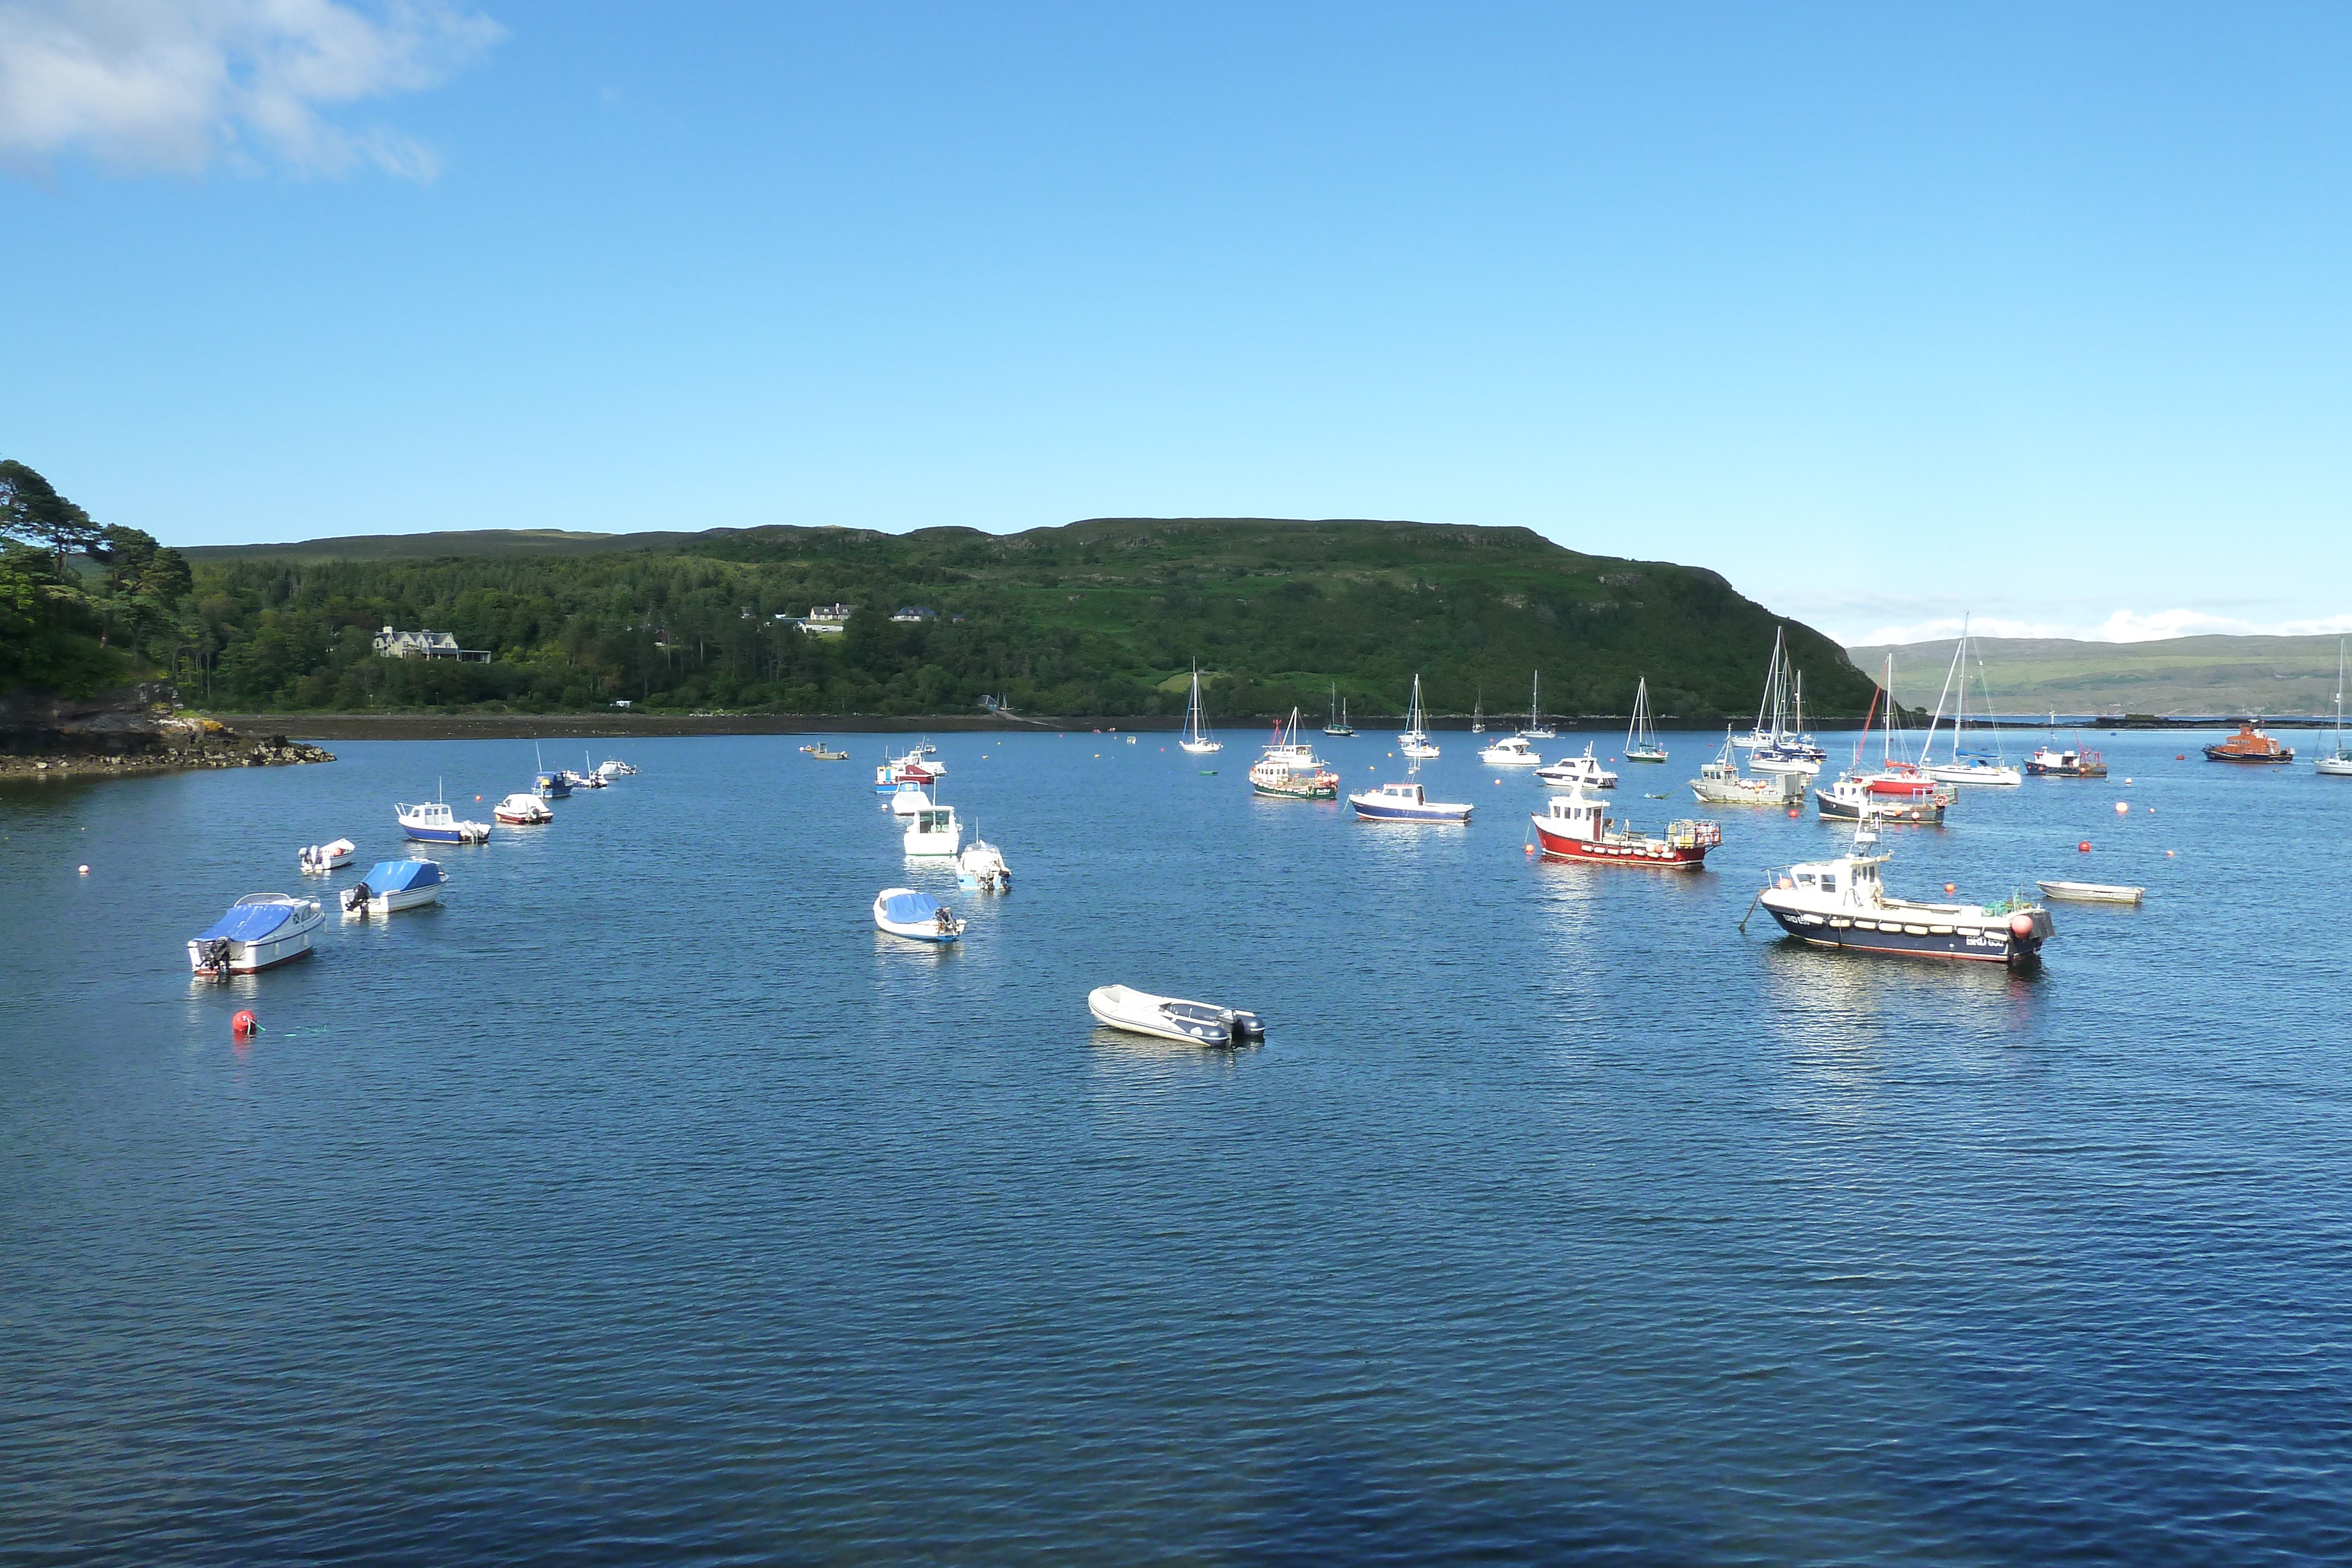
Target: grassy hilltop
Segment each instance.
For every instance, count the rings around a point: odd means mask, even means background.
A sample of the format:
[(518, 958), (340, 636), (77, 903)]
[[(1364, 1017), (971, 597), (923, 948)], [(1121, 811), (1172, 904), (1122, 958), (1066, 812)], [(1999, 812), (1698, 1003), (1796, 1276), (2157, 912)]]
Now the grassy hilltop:
[[(1360, 714), (1401, 712), (1416, 671), (1433, 711), (1466, 713), (1481, 694), (1490, 714), (1525, 706), (1529, 670), (1542, 668), (1550, 713), (1624, 713), (1643, 674), (1659, 714), (1694, 719), (1752, 715), (1777, 621), (1711, 571), (1667, 563), (1581, 555), (1523, 528), (1276, 519), (1097, 519), (1006, 536), (944, 527), (898, 536), (842, 528), (772, 528), (609, 538), (546, 531), (367, 538), (337, 556), (338, 541), (191, 549), (213, 702), (252, 708), (344, 709), (503, 703), (531, 709), (581, 708), (625, 697), (641, 706), (899, 715), (969, 711), (988, 693), (1025, 712), (1118, 715), (1181, 712), (1186, 671), (1198, 660), (1221, 715), (1323, 709), (1333, 681)], [(1826, 716), (1861, 713), (1874, 689), (1832, 642), (1793, 623), (1788, 628), (1811, 705)], [(496, 657), (486, 665), (375, 659), (368, 639), (383, 624), (445, 631)], [(818, 638), (773, 619), (840, 601), (860, 607), (845, 636)], [(892, 623), (902, 604), (936, 609), (937, 622)]]
[[(2113, 644), (2063, 639), (1971, 638), (1971, 661), (1979, 661), (1997, 706), (2007, 712), (2176, 716), (2332, 715), (2339, 640), (2336, 636), (2206, 635)], [(1932, 707), (1946, 679), (1955, 643), (1948, 639), (1906, 645), (1851, 650), (1856, 664), (1875, 674), (1885, 656), (1895, 657), (1894, 688), (1906, 705)]]

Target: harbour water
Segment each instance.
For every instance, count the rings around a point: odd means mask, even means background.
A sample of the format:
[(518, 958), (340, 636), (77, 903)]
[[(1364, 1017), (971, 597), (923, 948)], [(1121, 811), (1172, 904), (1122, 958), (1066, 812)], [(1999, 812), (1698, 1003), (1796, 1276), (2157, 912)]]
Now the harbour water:
[[(1727, 840), (1698, 875), (1540, 863), (1522, 850), (1542, 789), (1483, 769), (1458, 732), (1422, 780), (1479, 809), (1467, 829), (1357, 823), (1339, 806), (1254, 800), (1246, 737), (1202, 766), (1161, 734), (941, 737), (944, 796), (1012, 861), (1016, 890), (994, 899), (908, 865), (870, 779), (886, 740), (854, 737), (852, 763), (814, 763), (787, 737), (632, 741), (642, 773), (442, 860), (452, 885), (443, 907), (326, 931), (310, 960), (226, 987), (190, 983), (183, 945), (241, 893), (298, 889), (297, 846), (348, 834), (368, 862), (403, 854), (391, 804), (445, 790), (471, 817), (530, 779), (530, 742), (335, 742), (340, 762), (1, 791), (0, 1557), (25, 1563), (1436, 1562), (2242, 1563), (2352, 1561), (2352, 1031), (2345, 1027), (2352, 781), (2203, 763), (2189, 735), (2100, 735), (2114, 777), (1967, 792), (1945, 829), (1889, 830), (1896, 891), (1995, 899), (2043, 876), (2147, 884), (2142, 909), (2062, 906), (2042, 975), (1795, 948), (1748, 904), (1769, 868), (1835, 852), (1846, 831), (1772, 811), (1695, 808), (1684, 785), (1720, 737), (1669, 733), (1670, 765), (1623, 768), (1618, 802), (1638, 824), (1711, 815)], [(1267, 1044), (1231, 1054), (1119, 1038), (1090, 1025), (1085, 992), (1109, 980), (1260, 1009)], [(916, 948), (872, 931), (873, 894), (900, 882), (943, 894), (971, 924), (959, 949)], [(1402, 773), (1388, 734), (1327, 743), (1350, 789)]]

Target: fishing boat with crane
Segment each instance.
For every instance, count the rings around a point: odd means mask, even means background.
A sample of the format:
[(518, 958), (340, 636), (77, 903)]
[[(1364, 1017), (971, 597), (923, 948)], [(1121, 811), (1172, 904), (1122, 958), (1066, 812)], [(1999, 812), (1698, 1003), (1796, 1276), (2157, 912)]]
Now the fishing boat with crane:
[(1249, 779), (1254, 793), (1276, 798), (1317, 800), (1337, 800), (1339, 778), (1314, 755), (1312, 747), (1297, 740), (1299, 712), (1295, 708), (1286, 721), (1278, 722), (1261, 758), (1249, 768)]
[[(1915, 760), (1896, 754), (1899, 713), (1891, 695), (1891, 656), (1856, 740), (1852, 767), (1828, 788), (1814, 788), (1819, 815), (1825, 820), (1862, 823), (1892, 822), (1917, 825), (1941, 825), (1946, 810), (1958, 800), (1957, 789), (1931, 779)], [(1865, 767), (1864, 758), (1873, 721), (1877, 721), (1882, 739), (1882, 757), (1876, 768)], [(1887, 712), (1879, 716), (1882, 697)]]
[(1548, 800), (1545, 810), (1530, 816), (1534, 832), (1544, 857), (1658, 869), (1701, 869), (1707, 852), (1723, 842), (1719, 825), (1706, 821), (1671, 821), (1663, 836), (1644, 835), (1605, 815), (1605, 802), (1587, 795), (1580, 785), (1565, 795)]
[(2003, 963), (2013, 970), (2030, 970), (2040, 966), (2042, 946), (2055, 932), (2047, 909), (2017, 897), (1991, 905), (1926, 903), (1895, 897), (1884, 887), (1880, 871), (1891, 856), (1874, 852), (1875, 834), (1858, 830), (1849, 853), (1829, 861), (1795, 864), (1777, 872), (1756, 900), (1790, 936), (1811, 945), (1876, 955)]
[(2025, 764), (2025, 772), (2031, 776), (2094, 779), (2104, 779), (2109, 774), (2101, 752), (2082, 747), (2078, 737), (2076, 746), (2070, 748), (2056, 747), (2046, 744), (2037, 749)]

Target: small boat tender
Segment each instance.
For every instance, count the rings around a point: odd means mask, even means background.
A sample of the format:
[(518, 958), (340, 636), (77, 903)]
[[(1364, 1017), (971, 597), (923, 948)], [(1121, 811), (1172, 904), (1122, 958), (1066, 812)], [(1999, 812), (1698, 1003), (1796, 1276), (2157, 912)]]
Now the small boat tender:
[(965, 929), (965, 922), (954, 916), (951, 911), (929, 894), (905, 888), (888, 888), (878, 894), (873, 905), (873, 918), (877, 928), (887, 934), (915, 941), (943, 944), (958, 941)]
[(355, 845), (347, 839), (339, 839), (326, 844), (305, 846), (297, 852), (300, 869), (303, 873), (327, 873), (349, 864), (355, 852)]
[(2137, 905), (2142, 902), (2147, 889), (2140, 886), (2101, 884), (2067, 881), (2037, 881), (2036, 885), (2046, 898), (2062, 901), (2124, 904)]
[(1157, 996), (1116, 984), (1095, 988), (1088, 996), (1088, 1009), (1096, 1020), (1112, 1029), (1182, 1042), (1211, 1046), (1234, 1046), (1263, 1040), (1265, 1025), (1258, 1014), (1200, 1002)]

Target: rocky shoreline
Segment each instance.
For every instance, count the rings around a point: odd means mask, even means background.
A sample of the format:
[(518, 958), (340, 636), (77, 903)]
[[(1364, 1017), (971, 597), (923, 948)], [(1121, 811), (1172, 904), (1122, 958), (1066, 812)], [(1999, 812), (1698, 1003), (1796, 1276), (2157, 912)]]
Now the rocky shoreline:
[(289, 765), (334, 761), (333, 753), (279, 733), (246, 734), (215, 719), (175, 711), (164, 688), (142, 687), (90, 699), (65, 699), (13, 693), (0, 706), (0, 781), (82, 779), (191, 769)]

